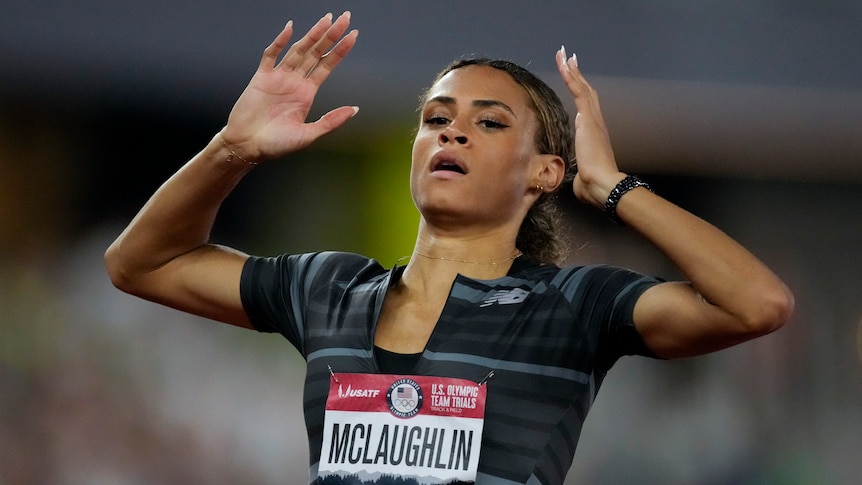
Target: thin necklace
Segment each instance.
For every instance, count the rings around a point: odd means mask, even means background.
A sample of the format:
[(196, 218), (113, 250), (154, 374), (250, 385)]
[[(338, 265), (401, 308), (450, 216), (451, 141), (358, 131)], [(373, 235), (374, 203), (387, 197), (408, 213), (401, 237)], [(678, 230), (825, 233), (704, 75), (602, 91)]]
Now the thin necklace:
[[(517, 253), (504, 259), (490, 262), (484, 262), (464, 260), (444, 257), (435, 257), (416, 251), (415, 254), (422, 257), (433, 260), (439, 260), (471, 264), (484, 265), (497, 265), (511, 261), (523, 255), (523, 254), (519, 249)], [(396, 261), (397, 264), (409, 258), (409, 256), (403, 256)]]

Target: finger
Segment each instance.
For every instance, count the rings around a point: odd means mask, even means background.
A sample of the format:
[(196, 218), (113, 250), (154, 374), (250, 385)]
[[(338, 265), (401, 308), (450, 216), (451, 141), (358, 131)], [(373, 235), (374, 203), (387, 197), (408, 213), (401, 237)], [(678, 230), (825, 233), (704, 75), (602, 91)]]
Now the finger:
[(357, 114), (359, 110), (359, 108), (355, 106), (342, 106), (342, 107), (331, 110), (313, 123), (322, 135), (335, 130)]
[(333, 22), (331, 13), (326, 15), (315, 24), (304, 37), (291, 46), (281, 63), (286, 69), (300, 71), (307, 76), (315, 67), (323, 55), (337, 43), (349, 26), (350, 20), (350, 12), (345, 12)]
[(344, 37), (328, 52), (321, 57), (318, 63), (307, 75), (308, 79), (320, 85), (352, 49), (356, 42), (358, 34), (358, 30), (353, 30)]
[(356, 114), (360, 110), (356, 107), (343, 106), (332, 110), (322, 116), (316, 121), (312, 123), (308, 123), (303, 126), (307, 136), (305, 137), (308, 143), (312, 143), (317, 139), (337, 129)]
[(574, 54), (570, 57), (567, 56), (564, 47), (557, 51), (556, 57), (558, 69), (563, 80), (572, 95), (576, 98), (589, 95), (590, 87), (586, 80), (583, 76), (578, 67), (577, 58)]
[(308, 51), (301, 66), (296, 69), (303, 71), (308, 78), (315, 69), (316, 69), (322, 59), (336, 46), (341, 42), (343, 36), (349, 26), (351, 14), (347, 11), (337, 18), (327, 31), (324, 36), (313, 45)]
[(312, 26), (304, 36), (293, 44), (288, 50), (277, 67), (282, 67), (291, 70), (301, 69), (301, 67), (306, 61), (306, 57), (310, 49), (322, 38), (332, 25), (332, 14), (328, 13)]
[(284, 49), (291, 37), (293, 32), (293, 21), (290, 20), (272, 42), (264, 51), (259, 67), (265, 69), (272, 69), (276, 64), (278, 57)]
[(562, 78), (567, 87), (574, 98), (576, 106), (578, 112), (575, 121), (577, 126), (582, 115), (586, 115), (602, 123), (602, 117), (599, 103), (598, 94), (582, 74), (578, 66), (577, 56), (574, 53), (570, 58), (566, 54), (563, 46), (556, 54), (557, 65)]

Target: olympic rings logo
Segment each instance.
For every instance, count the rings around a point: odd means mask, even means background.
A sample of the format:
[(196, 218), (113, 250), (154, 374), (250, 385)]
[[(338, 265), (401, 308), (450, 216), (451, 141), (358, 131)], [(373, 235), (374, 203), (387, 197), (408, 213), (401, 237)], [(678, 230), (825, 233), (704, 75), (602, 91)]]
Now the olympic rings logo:
[(405, 377), (397, 380), (390, 386), (386, 396), (389, 406), (389, 411), (395, 416), (406, 419), (414, 416), (419, 413), (423, 402), (423, 395), (421, 387), (415, 380)]

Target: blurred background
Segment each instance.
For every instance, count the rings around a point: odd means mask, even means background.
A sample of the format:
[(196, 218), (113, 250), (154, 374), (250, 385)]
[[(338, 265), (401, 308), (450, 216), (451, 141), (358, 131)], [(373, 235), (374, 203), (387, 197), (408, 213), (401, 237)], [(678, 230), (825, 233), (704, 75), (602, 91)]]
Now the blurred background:
[[(648, 179), (658, 192), (721, 227), (772, 266), (796, 292), (797, 310), (790, 324), (768, 337), (708, 356), (668, 362), (626, 357), (611, 371), (587, 421), (568, 483), (653, 484), (862, 484), (862, 121), (862, 4), (857, 0), (732, 0), (719, 2), (455, 1), (294, 2), (35, 0), (10, 0), (0, 16), (0, 484), (306, 484), (307, 448), (301, 410), (303, 361), (283, 338), (240, 330), (172, 311), (122, 294), (109, 285), (101, 254), (158, 185), (220, 130), (233, 103), (257, 65), (261, 52), (289, 18), (302, 33), (325, 12), (351, 9), (359, 43), (319, 93), (314, 117), (342, 103), (361, 106), (358, 117), (302, 154), (252, 171), (224, 206), (213, 239), (258, 254), (334, 249), (362, 252), (390, 265), (411, 251), (417, 220), (406, 185), (417, 98), (439, 69), (455, 58), (472, 53), (506, 58), (532, 68), (567, 98), (554, 70), (554, 52), (564, 43), (601, 95), (620, 167)], [(679, 276), (661, 255), (596, 212), (564, 196), (573, 264), (607, 261), (671, 279)]]

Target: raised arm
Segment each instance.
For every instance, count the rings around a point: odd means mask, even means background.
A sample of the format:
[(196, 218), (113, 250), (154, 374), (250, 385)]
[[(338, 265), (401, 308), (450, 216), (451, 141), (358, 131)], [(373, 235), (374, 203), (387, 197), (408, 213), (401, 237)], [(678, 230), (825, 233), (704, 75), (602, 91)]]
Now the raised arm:
[(234, 325), (251, 327), (242, 307), (239, 292), (240, 275), (246, 255), (238, 251), (209, 243), (210, 232), (221, 204), (244, 175), (257, 164), (304, 148), (321, 136), (339, 127), (357, 112), (355, 107), (340, 107), (329, 112), (316, 121), (307, 123), (306, 118), (318, 89), (335, 67), (351, 50), (358, 34), (355, 30), (346, 34), (350, 21), (348, 12), (333, 21), (331, 13), (323, 17), (279, 59), (293, 34), (292, 22), (288, 22), (284, 29), (264, 51), (258, 69), (232, 109), (225, 127), (196, 155), (158, 189), (106, 252), (105, 263), (112, 283), (125, 292), (184, 311)]
[[(627, 192), (618, 202), (616, 213), (620, 221), (639, 233), (666, 255), (682, 272), (689, 281), (662, 283), (646, 291), (636, 304), (634, 311), (635, 325), (649, 347), (661, 357), (669, 358), (696, 355), (724, 348), (773, 331), (785, 323), (793, 312), (794, 298), (787, 286), (767, 267), (747, 250), (714, 226), (642, 187)], [(568, 58), (562, 48), (557, 54), (557, 65), (563, 80), (574, 98), (577, 107), (575, 144), (578, 161), (578, 173), (574, 181), (574, 192), (578, 199), (603, 210), (611, 192), (626, 176), (617, 167), (595, 90), (589, 85), (579, 70), (575, 56)]]

